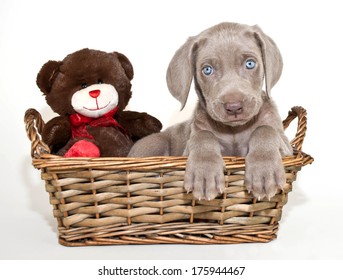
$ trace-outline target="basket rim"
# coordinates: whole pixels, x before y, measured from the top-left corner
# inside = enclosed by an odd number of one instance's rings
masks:
[[[129,157],[111,157],[89,158],[83,158],[79,157],[75,158],[66,158],[59,156],[48,154],[44,154],[39,158],[34,158],[32,161],[33,166],[38,169],[47,169],[50,171],[56,171],[78,169],[82,168],[83,169],[120,170],[139,170],[143,171],[163,169],[170,170],[180,170],[185,169],[188,158],[183,156],[178,157],[176,156],[148,157],[135,158]],[[285,157],[282,160],[284,167],[296,166],[301,167],[312,163],[314,159],[309,155],[301,151],[294,151],[294,155]],[[223,158],[225,163],[226,169],[240,169],[245,168],[245,157],[224,156]]]
[[[51,154],[50,149],[41,139],[41,133],[45,125],[41,115],[37,110],[31,108],[26,111],[24,118],[28,138],[31,140],[31,152],[32,162],[35,168],[39,169],[43,168],[58,169],[85,168],[118,169],[125,169],[130,170],[134,169],[145,170],[153,170],[161,168],[174,169],[185,168],[187,157],[181,156],[170,156],[148,157],[135,158],[125,157],[113,157],[83,158],[79,157],[75,158],[66,158]],[[294,139],[290,141],[293,148],[293,155],[282,158],[283,166],[304,166],[313,162],[313,158],[302,151],[302,145],[306,134],[307,126],[307,112],[302,106],[294,106],[288,113],[287,118],[282,122],[285,130],[293,120],[298,118],[297,130]],[[223,156],[227,168],[241,168],[245,166],[245,157]]]

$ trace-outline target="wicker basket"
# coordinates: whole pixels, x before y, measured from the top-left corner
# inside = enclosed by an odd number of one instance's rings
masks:
[[[32,144],[31,153],[34,167],[41,170],[41,177],[44,181],[58,226],[60,244],[68,246],[131,244],[221,244],[253,242],[268,242],[276,238],[283,207],[287,202],[288,193],[292,190],[292,185],[298,171],[304,166],[312,162],[313,158],[301,151],[306,131],[306,111],[300,107],[294,107],[283,122],[285,129],[297,117],[298,121],[296,136],[291,142],[294,148],[294,155],[283,159],[287,181],[285,189],[269,200],[258,201],[249,194],[244,185],[244,157],[224,157],[227,171],[225,192],[219,197],[211,201],[194,200],[191,193],[187,194],[183,187],[183,179],[187,157],[120,158],[67,158],[51,155],[48,147],[41,140],[40,134],[44,125],[41,115],[34,109],[28,109],[25,115],[26,130]]]

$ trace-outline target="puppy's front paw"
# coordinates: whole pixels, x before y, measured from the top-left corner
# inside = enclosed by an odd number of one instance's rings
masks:
[[[199,200],[204,199],[211,200],[215,198],[218,194],[223,193],[225,186],[225,176],[224,178],[225,164],[223,159],[221,156],[214,154],[209,155],[199,154],[193,155],[191,154],[188,158],[185,175],[184,182],[184,186],[187,192],[193,192],[194,198]]]
[[[282,162],[282,159],[280,153],[276,152],[265,153],[253,152],[247,155],[246,160],[245,183],[247,190],[260,200],[266,197],[269,199],[277,193],[278,189],[282,189],[286,183],[285,172]]]

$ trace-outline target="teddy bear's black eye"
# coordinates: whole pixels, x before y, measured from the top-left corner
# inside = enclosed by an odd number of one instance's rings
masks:
[[[83,89],[86,88],[87,88],[87,83],[82,83],[81,86]]]
[[[98,84],[103,84],[103,80],[101,79],[99,79],[98,82]]]

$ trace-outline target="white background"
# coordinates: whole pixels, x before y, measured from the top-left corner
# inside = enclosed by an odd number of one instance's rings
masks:
[[[0,0],[0,74],[1,126],[0,236],[0,259],[146,259],[195,260],[199,259],[278,260],[294,260],[303,259],[316,260],[343,259],[342,227],[342,191],[341,144],[342,116],[343,44],[341,39],[343,23],[339,1],[271,1],[189,0],[156,1],[150,0],[98,1],[40,1]],[[125,53],[134,66],[133,95],[128,110],[146,111],[160,119],[166,127],[189,116],[196,100],[193,92],[185,111],[179,112],[180,105],[168,92],[165,81],[166,68],[175,51],[188,37],[222,21],[229,21],[258,25],[277,42],[284,59],[284,70],[280,82],[273,88],[272,95],[283,119],[292,106],[301,105],[308,110],[308,130],[303,149],[315,158],[314,164],[302,168],[284,211],[277,240],[267,244],[254,244],[199,246],[169,245],[139,246],[119,246],[68,248],[57,243],[57,227],[39,171],[31,167],[30,144],[25,132],[23,119],[25,110],[33,106],[42,113],[46,121],[54,116],[35,83],[37,73],[42,65],[49,60],[61,60],[68,54],[84,47]]]

